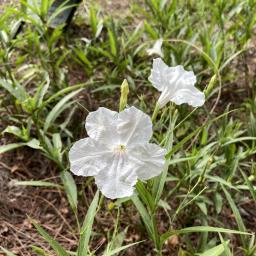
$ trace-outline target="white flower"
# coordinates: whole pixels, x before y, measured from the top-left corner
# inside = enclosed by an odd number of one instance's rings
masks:
[[[69,153],[69,157],[71,165],[71,170],[74,174],[82,176],[94,176],[96,184],[102,193],[107,197],[112,199],[132,196],[137,179],[146,180],[159,175],[163,170],[165,150],[157,145],[148,142],[152,135],[152,123],[150,117],[141,111],[134,107],[130,107],[119,113],[110,110],[102,107],[95,111],[90,113],[87,117],[85,126],[89,137],[79,140],[74,144]]]
[[[159,57],[163,57],[163,53],[161,48],[162,48],[163,39],[161,38],[157,40],[152,48],[147,49],[147,54],[150,56],[155,54],[161,56]]]
[[[183,66],[179,65],[175,67],[170,67],[165,64],[161,58],[153,59],[153,67],[151,70],[151,74],[149,80],[157,90],[161,91],[160,99],[159,97],[158,103],[160,107],[163,107],[167,102],[171,101],[178,105],[186,103],[194,107],[198,107],[203,105],[205,101],[205,97],[204,93],[198,90],[194,85],[196,82],[196,77],[192,71],[188,71],[184,70]]]

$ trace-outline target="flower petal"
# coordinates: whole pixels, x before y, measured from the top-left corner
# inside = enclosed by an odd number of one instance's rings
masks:
[[[138,145],[130,151],[130,157],[129,155],[130,161],[134,164],[134,168],[139,179],[143,180],[147,180],[159,175],[163,170],[165,159],[166,150],[155,144],[150,143],[146,143],[144,144]]]
[[[116,112],[103,107],[101,107],[97,110],[89,113],[86,119],[85,127],[89,136],[94,139],[94,140],[99,141],[103,144],[115,144],[118,138],[117,131],[117,127],[116,129],[117,123],[118,113]]]
[[[168,74],[168,69],[169,67],[165,64],[161,58],[155,58],[157,59],[153,59],[153,67],[151,70],[151,75],[149,76],[149,80],[155,88],[161,91],[163,90],[167,82],[166,80],[165,82],[165,78],[164,76]]]
[[[99,173],[100,171],[105,169],[111,162],[112,152],[107,148],[96,141],[90,138],[86,138],[78,141],[72,146],[69,152],[69,158],[71,167],[70,168],[73,173],[80,176],[93,176]]]
[[[119,153],[121,154],[115,154],[113,158],[112,164],[105,170],[103,170],[95,176],[95,181],[98,187],[102,194],[108,198],[113,199],[127,197],[131,196],[133,194],[134,190],[133,186],[135,185],[137,180],[137,176],[133,169],[131,164],[127,160],[126,154]]]
[[[186,103],[194,107],[198,107],[203,105],[205,101],[205,97],[204,93],[198,90],[197,88],[190,86],[190,87],[178,90],[171,99],[175,104],[179,105],[185,103]]]
[[[138,109],[134,107],[130,107],[119,113],[118,124],[117,129],[121,139],[121,143],[126,145],[131,144],[135,144],[143,142],[148,142],[152,135],[152,123],[150,117]]]

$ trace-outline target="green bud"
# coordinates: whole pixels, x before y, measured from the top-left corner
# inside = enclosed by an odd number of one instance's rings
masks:
[[[121,95],[120,99],[119,110],[120,112],[125,109],[125,108],[127,105],[127,100],[129,92],[129,85],[126,79],[125,78],[121,86]]]

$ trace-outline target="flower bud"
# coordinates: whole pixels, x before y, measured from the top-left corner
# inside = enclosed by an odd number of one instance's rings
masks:
[[[121,86],[121,94],[119,107],[119,111],[120,111],[124,110],[127,105],[127,100],[129,92],[129,85],[126,79],[125,78]]]

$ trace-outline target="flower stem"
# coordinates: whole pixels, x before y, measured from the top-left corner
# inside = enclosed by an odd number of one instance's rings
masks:
[[[160,240],[160,235],[158,231],[157,222],[156,215],[155,213],[151,213],[151,222],[153,233],[153,239],[155,247],[155,250],[156,248],[158,254],[156,255],[162,255],[161,251]]]
[[[81,229],[81,228],[78,216],[77,211],[73,210],[75,217],[77,226],[77,230],[80,235]]]

